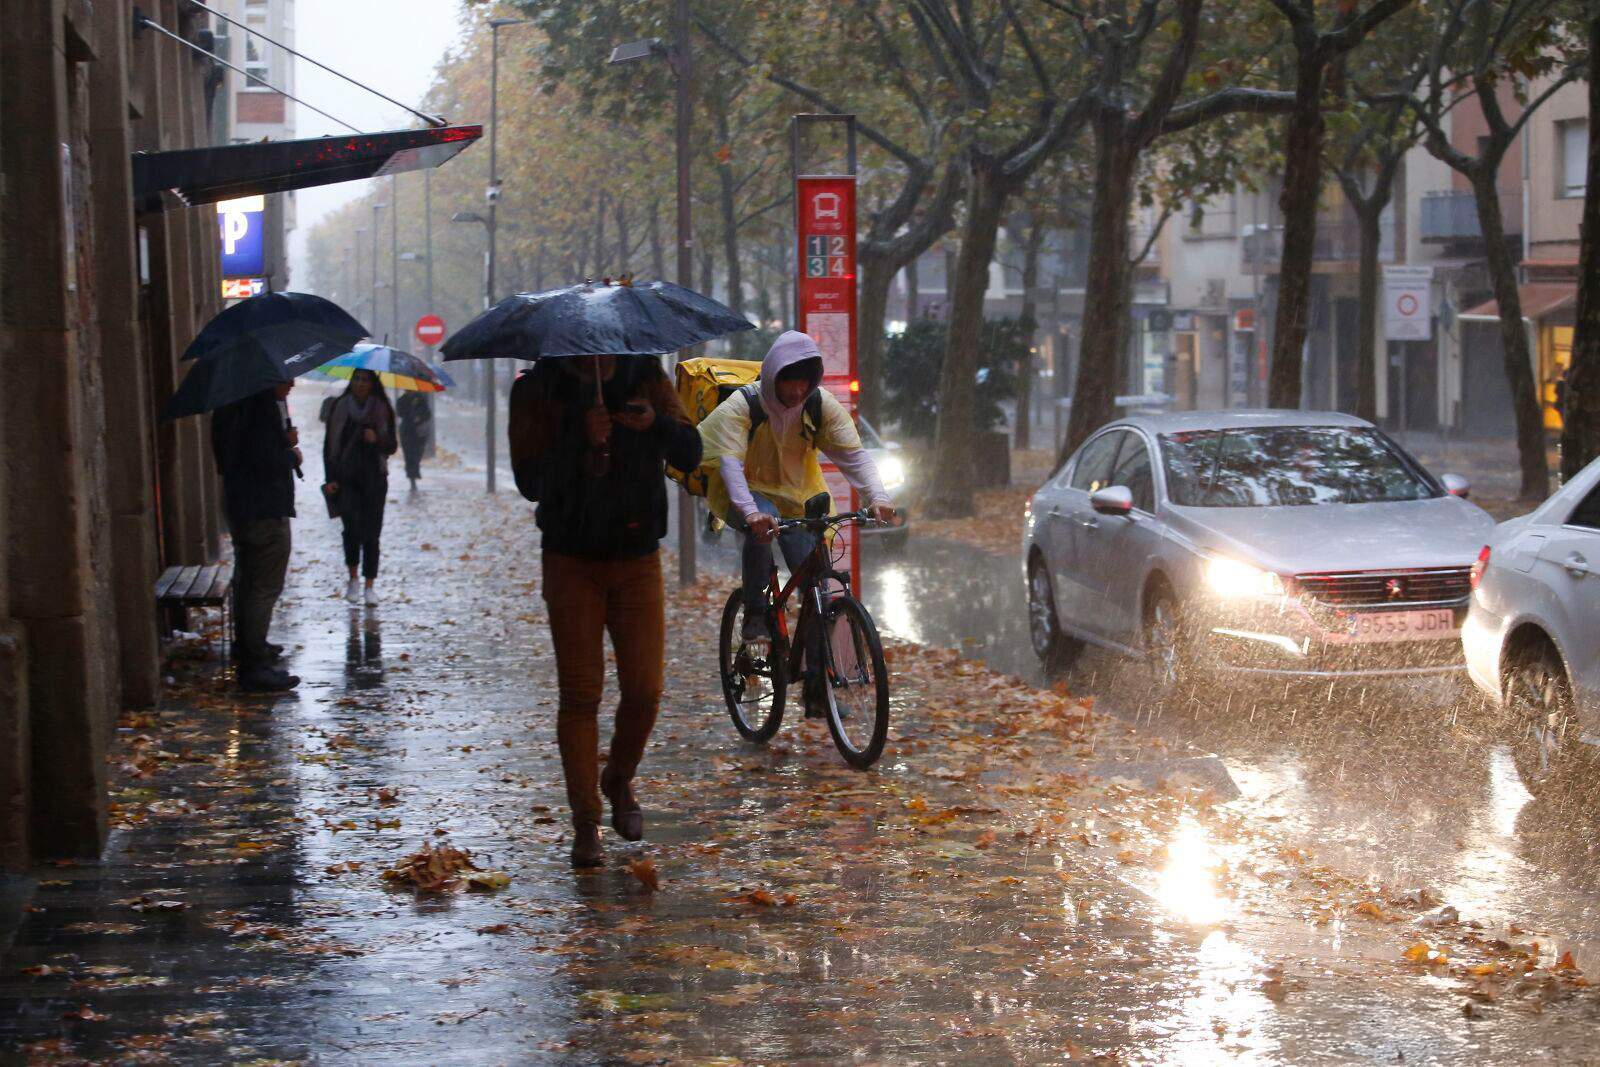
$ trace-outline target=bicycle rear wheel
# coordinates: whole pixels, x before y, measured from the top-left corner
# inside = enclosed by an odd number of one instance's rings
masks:
[[[753,742],[764,743],[774,736],[781,725],[787,682],[785,665],[787,642],[769,626],[772,637],[770,649],[763,654],[746,646],[741,638],[744,610],[743,589],[734,589],[723,610],[719,638],[719,671],[726,704],[734,725],[742,737]]]
[[[860,770],[869,767],[880,757],[887,738],[889,719],[889,681],[880,638],[866,609],[851,596],[833,598],[827,609],[825,650],[830,733],[846,762]]]

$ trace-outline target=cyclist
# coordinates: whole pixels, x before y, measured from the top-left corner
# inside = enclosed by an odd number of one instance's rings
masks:
[[[864,497],[875,518],[888,523],[895,515],[893,504],[848,412],[829,391],[820,388],[824,362],[815,341],[804,333],[789,331],[779,336],[763,360],[760,380],[733,393],[699,424],[706,461],[717,460],[720,478],[712,478],[707,497],[713,510],[743,535],[741,569],[745,603],[741,637],[747,644],[771,641],[767,620],[768,577],[773,565],[772,546],[779,519],[803,517],[807,500],[827,492],[816,454],[823,452]],[[811,551],[811,533],[790,529],[777,538],[791,570],[799,566]],[[817,679],[807,678],[806,696],[808,715],[818,711]],[[819,660],[808,649],[807,667]]]

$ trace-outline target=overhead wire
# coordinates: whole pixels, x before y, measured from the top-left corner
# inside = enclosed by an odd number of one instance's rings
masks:
[[[209,6],[201,0],[187,0],[192,4],[228,23],[279,48],[380,98],[411,113],[436,128],[442,128],[449,124],[441,117],[427,114],[387,95],[376,89],[317,60],[312,58]]]

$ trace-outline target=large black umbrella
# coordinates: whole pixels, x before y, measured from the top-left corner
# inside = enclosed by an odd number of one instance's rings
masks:
[[[491,358],[532,359],[589,355],[663,355],[732,333],[755,328],[747,319],[716,301],[663,280],[635,285],[625,279],[618,283],[592,282],[506,298],[475,318],[446,341],[442,348],[444,360]]]
[[[169,420],[217,409],[309,372],[347,352],[367,333],[366,328],[332,301],[303,293],[272,293],[244,300],[214,317],[187,348],[184,358],[194,363],[163,410],[162,418]]]
[[[239,401],[313,370],[343,354],[346,347],[315,344],[310,348],[281,359],[271,356],[263,346],[232,345],[225,351],[196,360],[162,411],[162,419],[167,420],[204,413]]]
[[[365,327],[338,305],[319,296],[294,292],[264,294],[241,301],[212,318],[185,351],[183,360],[200,359],[238,346],[259,347],[281,362],[318,344],[338,347],[338,353],[349,352],[356,343],[369,335]]]

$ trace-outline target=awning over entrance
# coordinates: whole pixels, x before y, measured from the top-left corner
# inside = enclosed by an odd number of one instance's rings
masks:
[[[1528,283],[1519,285],[1518,290],[1523,318],[1530,321],[1536,321],[1555,312],[1575,306],[1577,288],[1576,283],[1551,283]],[[1461,321],[1494,322],[1501,320],[1497,301],[1491,300],[1460,313],[1458,317]]]
[[[483,135],[481,124],[424,129],[134,154],[132,158],[135,200],[143,207],[162,191],[173,191],[187,205],[197,205],[441,166]]]

